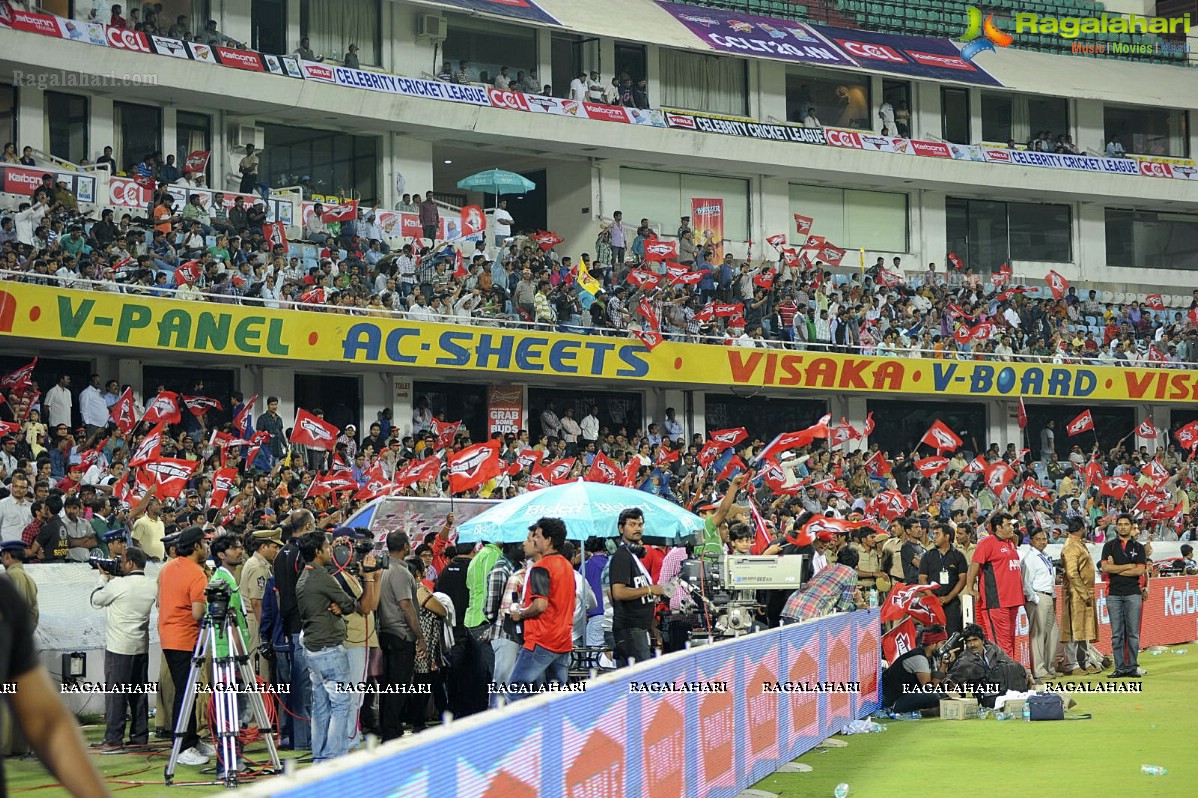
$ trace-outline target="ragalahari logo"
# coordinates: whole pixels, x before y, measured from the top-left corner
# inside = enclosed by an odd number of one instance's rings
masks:
[[[968,43],[961,51],[961,57],[966,61],[971,61],[984,50],[995,51],[995,45],[1006,48],[1014,41],[1013,36],[1001,30],[995,25],[992,14],[985,17],[984,24],[982,12],[976,7],[970,6],[968,10],[968,24],[966,33],[961,37],[961,41]]]

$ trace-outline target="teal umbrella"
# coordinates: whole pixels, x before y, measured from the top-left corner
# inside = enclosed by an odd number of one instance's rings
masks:
[[[492,169],[475,174],[463,179],[456,184],[458,188],[494,194],[497,196],[503,194],[517,194],[535,190],[535,184],[517,173],[499,169]]]
[[[579,480],[531,492],[501,502],[458,526],[458,540],[464,542],[484,540],[499,542],[519,542],[527,538],[529,526],[542,517],[557,517],[564,520],[570,539],[618,536],[617,519],[623,508],[641,507],[645,518],[644,541],[664,545],[680,545],[697,540],[704,527],[703,519],[681,507],[644,491]]]

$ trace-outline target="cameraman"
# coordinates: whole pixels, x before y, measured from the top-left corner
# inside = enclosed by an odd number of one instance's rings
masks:
[[[208,559],[209,545],[200,526],[191,526],[179,532],[175,544],[175,556],[159,572],[158,598],[159,612],[158,625],[160,641],[174,688],[171,716],[177,728],[181,719],[180,712],[186,693],[192,659],[206,607],[205,591],[209,581],[202,564]],[[185,733],[181,733],[182,741],[178,762],[187,765],[206,765],[213,748],[202,742],[197,734],[196,716],[194,711],[189,714]]]
[[[899,657],[882,672],[881,682],[883,707],[902,713],[939,707],[939,701],[947,696],[937,690],[939,680],[933,666],[938,647],[949,638],[942,625],[932,625],[924,628],[918,633],[917,646]]]
[[[1024,692],[1030,689],[1028,674],[1022,665],[1008,656],[1002,648],[993,642],[986,640],[983,628],[977,624],[967,624],[961,632],[963,649],[955,649],[947,654],[944,664],[947,671],[944,682],[954,685],[987,684],[997,685],[996,692],[975,693],[980,704],[992,708],[996,697],[1004,695],[1010,690]]]
[[[295,587],[303,568],[303,560],[299,546],[300,538],[316,529],[315,518],[310,510],[300,510],[293,513],[280,527],[285,544],[272,564],[280,618],[286,649],[277,649],[276,682],[289,684],[290,689],[285,698],[287,718],[311,718],[311,682],[308,676],[304,646],[298,642],[301,625],[296,598]],[[293,750],[310,750],[310,724],[303,721],[296,721],[290,724],[292,733],[289,741]]]
[[[142,685],[148,682],[149,619],[158,595],[158,586],[154,580],[146,578],[144,570],[147,560],[145,552],[138,548],[126,548],[118,559],[121,569],[120,578],[100,568],[101,584],[91,595],[92,607],[106,607],[105,647],[104,656],[105,680],[110,691],[105,696],[106,727],[101,747],[102,751],[118,751],[124,744],[126,711],[130,714],[129,746],[143,746],[149,743],[148,714],[148,695],[135,689],[128,693],[110,692],[124,685]]]
[[[298,542],[298,549],[306,564],[295,586],[295,595],[302,628],[302,639],[308,672],[312,687],[311,744],[314,764],[347,754],[350,735],[349,727],[352,696],[342,687],[350,681],[349,659],[344,644],[348,633],[344,617],[357,610],[357,601],[345,592],[328,571],[332,558],[329,542],[322,531],[309,531]]]
[[[348,750],[355,750],[361,746],[363,734],[359,718],[366,692],[356,689],[358,684],[370,681],[368,664],[370,657],[370,649],[374,649],[377,657],[379,647],[378,628],[374,614],[379,605],[381,574],[374,551],[367,551],[361,559],[360,567],[350,570],[349,565],[355,556],[353,537],[343,540],[349,548],[349,563],[334,562],[332,573],[339,586],[357,602],[355,611],[347,617],[347,636],[345,642],[351,684],[356,688],[350,692],[351,699]],[[348,532],[353,535],[354,530],[342,527],[333,534]],[[364,533],[369,542],[369,533]]]

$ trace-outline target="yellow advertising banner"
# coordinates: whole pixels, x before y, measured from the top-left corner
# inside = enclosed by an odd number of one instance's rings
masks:
[[[524,379],[582,379],[705,386],[716,388],[749,387],[802,391],[1040,399],[1082,401],[1198,403],[1198,372],[1193,371],[862,356],[806,351],[757,349],[667,342],[650,352],[638,339],[426,323],[389,318],[184,301],[125,294],[81,291],[4,282],[0,286],[0,337],[29,339],[35,351],[37,341],[76,342],[80,348],[107,347],[162,351],[164,357],[174,353],[204,353],[234,358],[379,366],[406,370],[427,369],[463,372],[520,374]]]

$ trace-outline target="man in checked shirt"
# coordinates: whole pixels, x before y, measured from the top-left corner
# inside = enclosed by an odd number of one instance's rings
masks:
[[[509,618],[508,609],[513,602],[519,602],[523,589],[528,567],[534,562],[536,556],[531,544],[531,532],[523,543],[508,543],[503,545],[502,553],[488,575],[486,602],[484,608],[485,617],[492,625],[491,645],[494,653],[494,663],[492,681],[496,684],[505,684],[509,681],[522,641],[517,624]],[[492,692],[489,703],[492,708],[498,706],[499,692]]]

